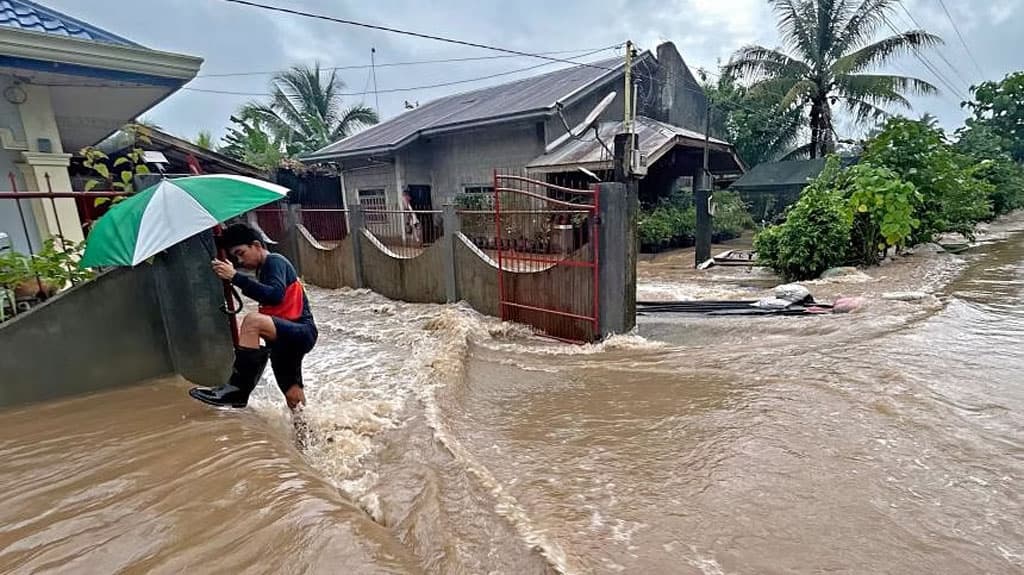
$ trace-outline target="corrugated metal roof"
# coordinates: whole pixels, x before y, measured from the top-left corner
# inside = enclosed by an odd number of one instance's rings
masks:
[[[825,165],[825,158],[816,158],[818,159],[784,161],[763,163],[756,166],[732,184],[733,188],[772,187],[777,186],[804,186],[808,184],[820,174]],[[858,159],[854,157],[841,157],[840,162],[842,166],[847,167],[856,163]]]
[[[138,44],[54,10],[28,0],[0,0],[0,25],[28,31],[44,33],[52,35],[132,47],[140,47]]]
[[[552,111],[556,101],[562,100],[599,79],[621,68],[622,58],[613,58],[592,63],[585,66],[576,66],[513,82],[445,97],[427,103],[310,154],[307,159],[326,159],[380,149],[386,150],[403,144],[420,132],[438,130],[499,118]]]
[[[551,168],[558,168],[582,166],[586,167],[611,168],[611,157],[599,141],[595,139],[592,130],[578,140],[572,139],[551,152],[538,157],[527,165],[527,169],[549,172]],[[705,139],[704,134],[662,122],[643,116],[637,116],[634,127],[637,134],[639,148],[648,158],[648,163],[652,164],[680,141],[691,142],[695,145],[702,145]],[[612,148],[615,135],[623,130],[623,122],[604,122],[599,125],[600,138],[608,148]],[[727,142],[714,138],[710,138],[710,143],[717,147],[729,147]]]

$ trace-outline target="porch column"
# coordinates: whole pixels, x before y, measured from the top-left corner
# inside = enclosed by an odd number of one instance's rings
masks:
[[[25,101],[17,106],[25,133],[26,151],[21,152],[22,161],[17,164],[24,176],[27,191],[72,192],[68,171],[71,155],[64,152],[51,100],[49,87],[27,84],[20,87],[26,92]],[[61,230],[68,241],[81,242],[84,236],[76,204],[73,199],[48,200],[42,199],[32,201],[36,222],[41,236],[55,236]],[[49,189],[47,185],[47,173],[49,177]]]
[[[24,176],[26,191],[57,192],[72,192],[72,188],[68,171],[71,154],[26,151],[21,153],[23,161],[15,163]],[[41,237],[53,237],[62,232],[65,239],[71,242],[80,242],[84,240],[84,236],[77,206],[73,199],[65,198],[56,200],[38,199],[31,201],[33,211]]]

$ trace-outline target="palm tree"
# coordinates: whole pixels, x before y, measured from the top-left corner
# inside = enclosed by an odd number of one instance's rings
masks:
[[[350,135],[359,129],[379,122],[377,112],[361,103],[343,109],[340,93],[345,87],[344,82],[337,78],[334,69],[326,77],[317,62],[313,67],[295,66],[274,76],[272,80],[272,98],[269,104],[251,103],[246,105],[243,115],[259,118],[282,139],[293,153],[311,152]]]
[[[195,139],[195,145],[202,148],[210,150],[214,149],[211,132],[207,130],[201,130]]]
[[[769,0],[778,18],[778,25],[788,52],[756,45],[744,47],[734,54],[727,67],[729,71],[752,82],[752,89],[784,94],[780,104],[786,108],[795,107],[808,113],[811,138],[808,151],[811,157],[825,155],[834,149],[833,107],[840,103],[860,122],[877,121],[887,115],[886,106],[910,107],[906,94],[933,94],[938,91],[931,83],[915,78],[889,74],[869,73],[873,68],[909,51],[941,44],[942,39],[923,30],[913,30],[875,40],[876,32],[884,25],[892,26],[890,17],[900,0]]]

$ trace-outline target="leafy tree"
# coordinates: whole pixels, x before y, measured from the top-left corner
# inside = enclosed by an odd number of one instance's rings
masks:
[[[899,0],[770,0],[778,19],[778,25],[787,49],[783,51],[755,45],[744,47],[733,56],[726,69],[733,75],[752,81],[752,89],[783,94],[780,105],[785,109],[797,109],[807,114],[811,135],[808,151],[811,157],[822,156],[834,150],[833,106],[841,104],[861,122],[876,121],[886,115],[886,106],[910,107],[906,93],[929,94],[938,92],[933,85],[920,79],[898,75],[869,73],[874,68],[912,50],[940,44],[941,38],[921,30],[913,30],[874,41],[876,33],[890,19]]]
[[[1002,141],[990,126],[978,122],[971,127],[961,128],[957,133],[957,141],[953,147],[965,157],[968,164],[976,166],[975,175],[994,186],[990,199],[994,215],[1000,215],[1024,207],[1024,167],[1014,161],[1007,150],[1001,145]]]
[[[245,163],[269,170],[278,167],[285,156],[284,145],[280,140],[265,124],[261,119],[243,109],[238,115],[231,116],[232,126],[227,127],[227,132],[222,141],[220,152]]]
[[[106,190],[124,191],[127,195],[134,193],[134,178],[138,175],[145,175],[151,173],[144,160],[144,150],[142,146],[151,143],[150,134],[150,127],[139,123],[126,125],[122,130],[132,137],[133,144],[132,149],[123,156],[116,158],[111,164],[109,156],[97,148],[89,146],[78,152],[84,158],[83,166],[93,171],[95,176],[87,181],[84,188],[88,192],[99,187]],[[96,198],[93,202],[98,206],[108,202],[110,198]],[[114,202],[124,199],[119,197]]]
[[[738,154],[749,167],[783,158],[796,147],[802,125],[801,112],[797,109],[780,109],[778,104],[783,94],[773,94],[766,91],[753,91],[739,84],[729,72],[723,70],[716,83],[707,82],[705,73],[704,90],[712,102],[715,120],[727,135],[727,139],[734,145]]]
[[[987,127],[991,134],[997,137],[1000,147],[1008,152],[1015,161],[1024,163],[1024,71],[1007,75],[1001,82],[986,82],[971,88],[974,101],[963,103],[974,115],[966,122],[969,129]]]
[[[377,113],[369,107],[359,104],[344,108],[340,94],[345,88],[344,82],[337,78],[334,69],[326,76],[317,62],[313,67],[295,66],[274,76],[272,80],[272,100],[268,103],[249,103],[244,108],[241,115],[256,118],[278,138],[285,143],[290,154],[312,152],[354,133],[360,128],[375,124],[379,121]]]
[[[891,118],[877,137],[867,143],[861,162],[891,170],[904,180],[913,184],[919,194],[914,210],[921,222],[911,239],[915,243],[931,241],[940,233],[953,232],[972,237],[977,222],[990,216],[989,197],[994,191],[991,185],[978,177],[980,167],[969,162],[948,143],[942,128],[930,127],[921,122],[903,118]]]

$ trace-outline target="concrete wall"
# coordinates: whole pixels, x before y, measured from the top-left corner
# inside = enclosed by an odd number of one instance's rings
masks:
[[[395,188],[397,183],[394,164],[389,163],[384,163],[374,166],[343,170],[344,191],[347,205],[351,206],[359,204],[358,190],[363,189],[376,189],[383,188],[386,194],[387,205],[396,209],[398,205],[399,191]]]
[[[362,268],[365,287],[392,299],[417,303],[444,303],[446,299],[444,279],[444,248],[443,241],[437,242],[425,249],[420,255],[410,258],[397,257],[372,237],[365,234],[359,234],[357,239],[361,241],[362,253]]]
[[[493,185],[493,170],[519,170],[544,151],[544,123],[524,122],[515,124],[501,125],[465,131],[454,134],[434,137],[431,141],[433,158],[433,205],[440,206],[449,202],[467,186],[479,185],[488,186]]]
[[[333,248],[327,248],[319,244],[305,228],[300,226],[298,241],[299,258],[302,262],[301,274],[304,281],[317,286],[333,289],[356,286],[356,279],[352,244],[354,238],[350,235]]]
[[[216,307],[221,300],[219,282],[209,273],[208,256],[198,237],[158,258],[157,263],[130,269],[118,269],[65,292],[20,317],[0,325],[0,408],[134,384],[146,379],[178,373],[200,385],[215,385],[224,382],[231,368],[231,340],[225,317]]]

